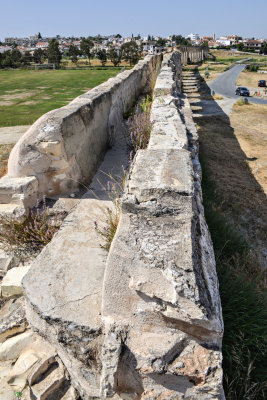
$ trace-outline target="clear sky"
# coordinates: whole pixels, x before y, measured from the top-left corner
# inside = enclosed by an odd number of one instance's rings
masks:
[[[32,35],[39,32],[44,36],[56,36],[57,34],[65,36],[82,36],[119,33],[126,36],[141,34],[141,36],[149,34],[154,35],[167,36],[171,34],[178,34],[187,35],[191,33],[198,33],[202,35],[211,35],[215,33],[216,37],[226,34],[238,34],[243,37],[262,37],[267,38],[267,0],[223,0],[219,1],[211,0],[130,0],[46,0],[42,1],[30,0],[0,0],[0,40],[12,36],[23,37]]]

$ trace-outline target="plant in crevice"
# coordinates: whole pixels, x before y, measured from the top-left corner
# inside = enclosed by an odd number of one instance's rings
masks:
[[[147,95],[142,101],[135,109],[134,115],[130,117],[127,122],[128,127],[132,146],[135,153],[140,149],[145,149],[149,143],[150,135],[152,128],[152,123],[150,120],[150,113],[152,102],[152,97]]]
[[[21,218],[17,219],[9,217],[2,217],[0,221],[0,242],[5,246],[9,246],[9,248],[22,248],[35,251],[40,250],[49,243],[54,235],[58,231],[64,217],[64,213],[56,213],[52,216],[44,198],[41,206],[38,200],[36,207],[27,214],[25,213]]]

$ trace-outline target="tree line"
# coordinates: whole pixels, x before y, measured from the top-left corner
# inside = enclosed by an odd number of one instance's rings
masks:
[[[140,58],[142,50],[135,41],[132,41],[125,43],[118,49],[113,46],[110,46],[108,52],[104,49],[94,50],[94,42],[89,38],[82,38],[79,48],[73,44],[70,45],[68,51],[63,54],[68,56],[74,64],[77,64],[79,56],[84,56],[88,58],[89,66],[91,63],[91,59],[95,57],[100,60],[100,61],[103,66],[107,63],[108,59],[112,62],[114,66],[118,66],[122,60],[128,62],[132,65],[136,64]],[[32,55],[28,50],[23,55],[16,47],[11,50],[8,50],[0,54],[0,68],[17,68],[31,65],[33,63],[37,64],[50,63],[55,64],[56,68],[60,68],[60,64],[62,60],[63,55],[59,48],[59,42],[55,39],[51,39],[47,49],[43,49],[39,48],[34,50]]]

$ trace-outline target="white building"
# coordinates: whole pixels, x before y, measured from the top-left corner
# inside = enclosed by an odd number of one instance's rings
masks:
[[[188,35],[187,38],[189,38],[192,42],[196,42],[200,40],[199,34],[197,33],[192,33]]]
[[[4,53],[5,51],[12,50],[12,47],[8,46],[0,46],[0,53]]]
[[[219,38],[218,37],[217,42],[218,42],[222,45],[227,46],[231,46],[232,42],[231,40],[230,40],[226,37],[223,36]]]

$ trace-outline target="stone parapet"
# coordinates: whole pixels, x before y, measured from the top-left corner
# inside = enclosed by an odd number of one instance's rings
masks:
[[[21,138],[14,147],[11,152],[8,163],[8,178],[16,178],[35,177],[38,183],[38,191],[37,195],[40,199],[44,194],[48,197],[71,193],[77,189],[80,184],[87,183],[91,180],[104,157],[107,149],[117,140],[118,132],[121,128],[124,113],[130,108],[141,93],[150,92],[161,64],[162,55],[144,57],[133,69],[121,73],[75,99],[64,107],[48,112],[38,119]],[[4,193],[4,185],[7,181],[0,180],[0,203],[10,203],[9,199]]]
[[[156,82],[151,113],[153,124],[150,141],[147,149],[138,151],[133,162],[122,199],[122,212],[118,228],[107,257],[99,247],[99,240],[93,227],[93,222],[105,205],[104,201],[84,198],[70,214],[57,234],[35,261],[23,282],[27,305],[27,318],[33,327],[55,346],[70,374],[73,383],[84,400],[107,398],[153,400],[159,399],[192,400],[224,399],[222,384],[222,360],[221,345],[223,325],[213,249],[203,210],[201,187],[201,168],[198,158],[198,137],[187,98],[181,94],[180,80],[182,63],[180,53],[164,55],[162,66]],[[74,102],[85,101],[83,96]]]
[[[148,149],[138,151],[132,168],[123,199],[121,220],[109,253],[104,277],[102,314],[105,327],[105,337],[102,353],[101,393],[103,397],[115,397],[117,393],[129,393],[141,399],[223,399],[221,342],[223,331],[223,325],[213,249],[211,240],[204,216],[201,194],[201,170],[197,154],[197,135],[187,99],[177,95],[176,74],[181,66],[180,60],[166,55],[156,84],[151,116],[154,123]]]

